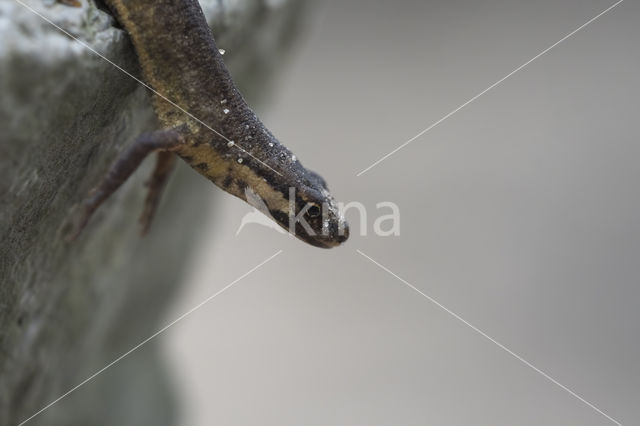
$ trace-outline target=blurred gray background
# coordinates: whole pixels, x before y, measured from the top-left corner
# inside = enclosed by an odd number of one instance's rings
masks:
[[[316,4],[309,32],[274,89],[275,100],[260,112],[268,126],[306,165],[324,175],[339,200],[363,202],[369,209],[368,237],[355,234],[344,247],[325,252],[255,224],[234,235],[242,217],[252,209],[228,195],[215,197],[215,212],[203,227],[201,246],[191,268],[190,283],[168,319],[175,318],[282,248],[284,253],[169,330],[162,338],[183,398],[182,424],[192,426],[562,425],[602,425],[615,424],[356,253],[358,248],[623,424],[640,424],[640,285],[640,207],[637,115],[640,26],[640,3],[626,1],[416,141],[360,177],[355,174],[613,4],[614,0],[420,1],[331,0]],[[371,231],[379,201],[394,201],[401,209],[401,237],[376,237]],[[350,214],[353,229],[360,227],[356,215]]]

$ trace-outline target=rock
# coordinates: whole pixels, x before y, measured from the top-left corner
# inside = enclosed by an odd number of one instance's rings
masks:
[[[156,127],[147,93],[138,83],[13,0],[1,0],[0,5],[0,265],[0,425],[18,425],[168,323],[162,314],[177,289],[197,234],[208,213],[208,199],[217,189],[183,165],[171,181],[149,235],[140,239],[137,220],[144,195],[143,183],[153,164],[152,158],[101,208],[77,242],[69,244],[62,237],[62,227],[69,212],[105,172],[119,150],[141,132]],[[168,378],[154,340],[29,421],[32,425],[173,425],[175,409]],[[239,86],[253,104],[264,90],[269,76],[277,69],[300,23],[301,2],[296,0],[212,0],[201,2]],[[138,65],[128,39],[122,30],[115,28],[111,17],[86,0],[80,9],[50,1],[20,0],[137,77]]]

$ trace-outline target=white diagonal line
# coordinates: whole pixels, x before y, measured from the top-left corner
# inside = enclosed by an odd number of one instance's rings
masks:
[[[464,324],[490,341],[509,354],[573,396],[617,425],[622,426],[622,424],[570,389],[556,380],[552,377],[532,364],[521,356],[511,350],[448,308],[443,305],[435,299],[429,296],[372,258],[364,253],[360,250],[355,250],[361,255],[394,277],[419,294],[430,301]]]
[[[610,11],[625,0],[620,0],[615,3],[588,21],[565,36],[561,39],[518,67],[514,70],[479,93],[420,132],[411,138],[361,171],[355,176],[359,177],[374,167],[411,143],[438,125],[491,90],[551,50],[605,14]]]
[[[270,261],[284,251],[280,250],[239,277],[183,314],[126,352],[63,394],[17,425],[22,426],[37,416],[74,392],[123,359],[143,346],[156,337],[163,333],[171,327],[191,314],[230,288],[235,284],[256,270]]]
[[[20,0],[13,0],[48,23],[70,38],[89,50],[146,88],[191,118],[228,142],[232,142],[230,139],[201,120],[189,112],[154,89],[149,85],[103,55],[89,45],[62,28],[34,9]],[[253,155],[237,143],[235,141],[232,146],[236,147],[249,156],[272,171],[281,176],[283,175],[261,160]]]

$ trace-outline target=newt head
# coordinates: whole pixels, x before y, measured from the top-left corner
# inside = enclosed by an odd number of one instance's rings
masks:
[[[347,240],[349,236],[349,228],[340,208],[329,191],[323,178],[315,173],[300,167],[293,185],[285,187],[279,185],[277,191],[280,202],[274,203],[268,202],[274,199],[273,195],[263,192],[260,187],[255,191],[250,187],[245,187],[245,200],[251,205],[268,216],[284,229],[299,239],[311,245],[322,248],[330,248],[338,246]],[[272,193],[272,188],[267,192]],[[262,197],[261,192],[267,197]]]
[[[306,170],[306,178],[300,181],[294,191],[290,189],[290,205],[296,208],[290,207],[290,218],[289,223],[295,227],[295,236],[312,245],[323,248],[330,248],[340,245],[349,238],[349,228],[342,212],[330,192],[323,178],[311,171]]]

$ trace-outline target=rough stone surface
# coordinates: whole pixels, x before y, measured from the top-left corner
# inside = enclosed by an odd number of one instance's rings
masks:
[[[163,311],[177,288],[199,225],[207,214],[207,198],[216,189],[183,165],[174,176],[149,235],[140,239],[137,219],[144,194],[143,183],[152,165],[151,160],[101,209],[77,242],[65,243],[61,230],[69,211],[98,180],[119,151],[140,132],[156,127],[146,91],[133,80],[13,0],[0,0],[0,187],[0,425],[17,425],[156,331],[164,324]],[[170,385],[153,341],[31,420],[28,424],[59,425],[172,425],[175,419]],[[202,2],[220,46],[227,50],[226,59],[242,90],[253,104],[282,58],[300,23],[301,1],[292,0],[214,0]],[[85,0],[79,9],[41,0],[21,0],[128,71],[139,73],[129,40],[121,30],[114,28],[112,18]]]

